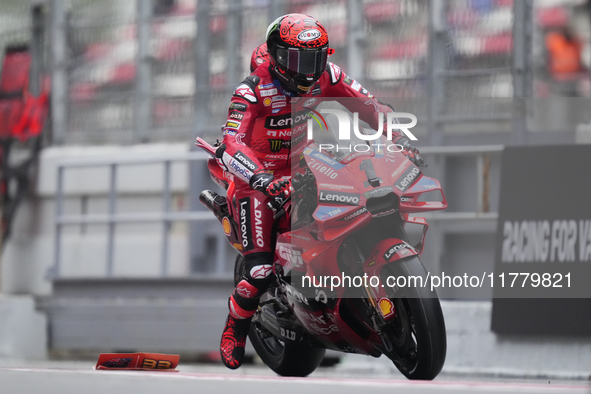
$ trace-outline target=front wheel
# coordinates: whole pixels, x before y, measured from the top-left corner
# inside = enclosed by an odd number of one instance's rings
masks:
[[[304,377],[313,372],[320,364],[324,357],[325,349],[321,348],[317,348],[305,343],[293,343],[285,342],[269,333],[262,327],[258,328],[255,323],[251,325],[249,333],[249,338],[256,352],[264,363],[273,371],[282,376]],[[234,276],[235,286],[241,280],[244,269],[244,256],[238,255],[235,264]]]
[[[393,345],[393,351],[387,355],[392,360],[401,373],[409,379],[432,380],[438,375],[444,365],[447,347],[445,323],[439,300],[435,291],[420,287],[399,288],[395,293],[393,288],[389,288],[391,299],[394,303],[396,310],[396,316],[388,326],[388,330],[385,334]],[[421,262],[417,256],[409,259],[395,262],[385,267],[382,276],[385,281],[385,276],[419,276],[426,280],[427,274]]]

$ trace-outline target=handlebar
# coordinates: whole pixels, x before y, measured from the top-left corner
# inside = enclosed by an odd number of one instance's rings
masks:
[[[291,196],[288,196],[284,198],[282,197],[274,197],[267,205],[268,208],[273,211],[274,215],[273,214],[273,219],[276,220],[280,218],[286,214],[285,207],[285,206],[289,200],[290,202]]]

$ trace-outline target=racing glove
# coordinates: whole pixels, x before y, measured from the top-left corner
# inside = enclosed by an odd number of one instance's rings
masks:
[[[255,190],[263,192],[266,196],[273,197],[287,197],[290,195],[291,187],[291,182],[289,178],[285,178],[275,179],[272,175],[265,172],[259,172],[251,177],[250,182],[250,187]]]
[[[425,167],[427,166],[419,152],[419,150],[410,144],[408,138],[401,136],[394,141],[395,144],[402,147],[401,153],[405,155],[412,163],[419,167]]]

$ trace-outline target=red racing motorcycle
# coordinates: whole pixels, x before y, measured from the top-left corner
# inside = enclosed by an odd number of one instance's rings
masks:
[[[261,299],[257,312],[253,317],[249,338],[254,348],[265,364],[281,376],[307,376],[319,366],[327,349],[376,357],[386,355],[408,379],[434,379],[442,369],[446,354],[446,333],[443,315],[437,293],[426,286],[428,275],[420,259],[428,226],[424,218],[409,215],[424,212],[446,209],[447,204],[439,182],[426,176],[402,153],[385,149],[339,155],[321,150],[319,145],[310,142],[299,155],[299,168],[292,170],[293,192],[290,199],[278,199],[269,204],[275,212],[277,227],[274,269],[276,280]],[[229,241],[239,253],[235,267],[235,283],[240,280],[244,264],[239,236],[239,214],[233,198],[235,185],[232,176],[224,171],[215,160],[215,148],[198,137],[196,145],[213,155],[208,164],[212,179],[226,191],[225,197],[208,190],[201,192],[200,199],[220,221]],[[422,226],[422,234],[417,243],[412,244],[404,227],[410,223]],[[440,201],[425,200],[434,191],[440,192]]]

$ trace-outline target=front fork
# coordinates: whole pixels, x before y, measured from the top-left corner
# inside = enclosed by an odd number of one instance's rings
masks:
[[[426,234],[428,230],[429,226],[425,218],[423,217],[409,217],[409,214],[404,214],[403,219],[404,223],[410,223],[420,225],[422,226],[422,233],[419,242],[413,246],[421,255],[424,248],[425,242]]]

